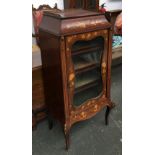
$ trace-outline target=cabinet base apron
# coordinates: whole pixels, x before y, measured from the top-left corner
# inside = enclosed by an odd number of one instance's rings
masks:
[[[72,110],[69,116],[69,118],[64,125],[64,133],[66,145],[66,150],[68,150],[70,146],[70,131],[73,124],[81,121],[86,120],[96,115],[97,113],[105,108],[106,108],[105,117],[105,125],[108,125],[108,117],[111,110],[111,109],[115,107],[115,105],[111,100],[107,99],[103,99],[100,103],[93,105],[93,102],[88,102],[88,104],[89,108],[88,109],[86,104],[80,106],[82,107],[78,107],[78,110],[76,111]],[[92,106],[90,105],[91,103],[92,105]]]

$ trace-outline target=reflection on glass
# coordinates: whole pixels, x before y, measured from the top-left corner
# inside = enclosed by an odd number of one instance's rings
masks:
[[[94,98],[98,96],[102,93],[102,89],[103,83],[102,85],[101,66],[102,56],[103,50],[104,40],[101,36],[97,38],[90,41],[77,41],[72,47],[72,59],[74,67],[75,73],[76,73],[75,80],[75,89],[73,99],[73,103],[75,106],[79,106],[80,105],[86,101],[90,99]]]

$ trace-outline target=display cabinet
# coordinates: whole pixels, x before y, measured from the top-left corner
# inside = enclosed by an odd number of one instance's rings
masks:
[[[107,125],[109,111],[113,105],[110,98],[110,83],[111,61],[111,39],[111,25],[106,19],[104,15],[99,13],[78,9],[71,9],[54,13],[51,11],[45,11],[44,13],[42,22],[39,29],[40,39],[39,37],[40,43],[42,59],[43,74],[44,84],[45,98],[48,108],[49,123],[52,125],[51,121],[53,118],[59,120],[64,130],[66,142],[66,147],[68,150],[69,144],[69,135],[71,127],[74,123],[91,118],[106,106],[107,108],[105,116],[105,121]]]

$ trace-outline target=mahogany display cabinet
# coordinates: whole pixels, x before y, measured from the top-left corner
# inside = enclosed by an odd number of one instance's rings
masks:
[[[51,11],[45,11],[43,17],[42,22],[39,29],[40,39],[39,37],[40,43],[42,59],[43,75],[44,83],[45,99],[48,109],[48,114],[50,126],[53,125],[51,121],[53,118],[60,121],[61,125],[63,126],[66,142],[66,147],[68,150],[69,144],[69,135],[71,127],[74,123],[91,118],[106,106],[107,108],[105,116],[105,121],[107,125],[109,111],[113,106],[110,97],[110,85],[111,63],[111,46],[112,48],[111,41],[111,25],[106,19],[104,15],[96,12],[93,12],[80,9],[72,9],[55,13]]]

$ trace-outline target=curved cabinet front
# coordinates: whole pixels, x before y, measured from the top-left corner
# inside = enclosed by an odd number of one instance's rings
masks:
[[[70,125],[78,121],[84,120],[89,118],[93,116],[104,107],[108,105],[108,99],[106,98],[107,78],[106,80],[107,69],[108,39],[108,30],[101,30],[92,32],[74,35],[66,37],[66,48],[67,74],[67,80],[69,104],[68,106],[69,118]]]

